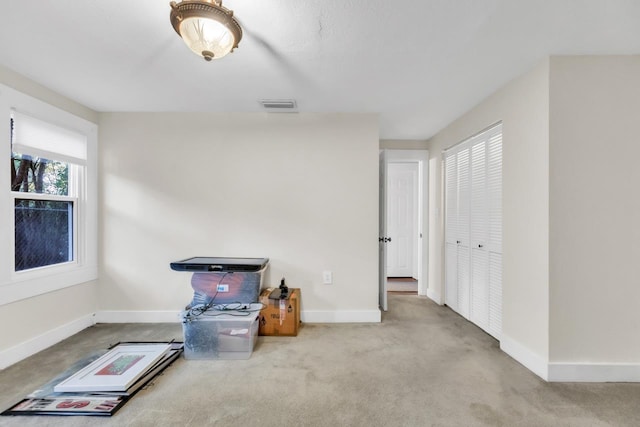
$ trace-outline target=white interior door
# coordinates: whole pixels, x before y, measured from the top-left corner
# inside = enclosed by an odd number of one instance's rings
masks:
[[[488,259],[489,318],[488,332],[500,341],[502,329],[502,131],[500,127],[489,139],[487,145],[487,190],[488,212],[488,230],[487,245]]]
[[[379,165],[379,253],[379,306],[383,311],[387,311],[387,282],[386,261],[387,229],[386,212],[387,208],[386,191],[386,182],[387,170],[386,153],[384,150],[380,152]]]
[[[455,154],[447,156],[444,161],[445,183],[445,270],[445,303],[455,311],[458,311],[457,257],[457,225],[458,221],[457,206],[458,195],[457,180],[457,159]]]
[[[388,199],[386,189],[387,170],[389,163],[412,163],[417,164],[418,174],[417,195],[414,210],[417,209],[417,219],[414,233],[418,241],[414,254],[413,277],[417,278],[418,284],[418,295],[429,296],[437,302],[442,303],[440,294],[429,289],[428,282],[429,242],[428,238],[429,210],[428,198],[429,178],[429,154],[427,150],[391,150],[381,150],[379,166],[379,271],[379,300],[381,309],[387,311],[387,294],[386,279],[388,275],[386,269],[387,254],[389,245],[386,215]]]
[[[387,277],[412,277],[417,278],[417,264],[418,234],[417,230],[418,220],[418,184],[419,166],[418,162],[398,163],[390,162],[387,169],[387,234],[390,239],[387,246]]]
[[[489,325],[489,301],[487,241],[488,229],[488,214],[487,210],[488,202],[486,188],[487,183],[486,142],[482,140],[471,146],[471,210],[472,214],[470,222],[471,270],[471,292],[472,298],[470,319],[486,331]]]
[[[457,215],[457,266],[458,273],[457,277],[458,295],[458,312],[464,317],[469,318],[470,312],[471,293],[470,280],[470,237],[469,233],[470,209],[470,151],[468,148],[457,152],[457,176],[458,192]]]

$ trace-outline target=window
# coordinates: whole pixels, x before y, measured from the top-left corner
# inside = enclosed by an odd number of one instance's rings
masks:
[[[69,185],[77,173],[78,165],[51,159],[61,154],[54,152],[47,154],[47,158],[38,156],[38,150],[33,149],[36,143],[54,150],[59,146],[45,143],[60,138],[65,141],[65,136],[54,128],[46,129],[40,121],[13,113],[10,119],[12,152],[11,159],[11,189],[14,202],[14,270],[18,271],[75,261],[76,257],[74,253],[74,242],[77,201],[77,185]],[[82,136],[78,135],[79,143],[85,145]],[[77,163],[84,163],[84,159],[78,159]],[[44,132],[37,132],[39,127]]]
[[[10,243],[1,249],[0,256],[10,261],[0,261],[0,305],[91,280],[97,278],[97,242],[96,170],[97,126],[92,123],[0,85],[0,107],[6,112],[7,142],[10,149],[4,152],[12,158],[5,162],[9,170],[0,168],[0,173],[6,173],[7,182],[2,200],[11,221],[3,220],[0,239],[6,239]]]

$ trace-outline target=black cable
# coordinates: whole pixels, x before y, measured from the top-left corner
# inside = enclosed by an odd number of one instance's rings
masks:
[[[227,275],[231,274],[231,272],[225,272],[222,276],[218,282],[215,287],[216,291],[214,295],[206,302],[201,304],[197,304],[193,306],[188,309],[185,317],[189,322],[192,317],[196,317],[201,315],[209,309],[212,305],[218,293],[219,286]],[[196,296],[198,295],[196,292]]]
[[[234,272],[225,272],[216,285],[216,293],[204,303],[194,305],[188,309],[185,316],[185,320],[189,322],[195,317],[199,316],[216,317],[224,314],[233,316],[246,317],[261,310],[267,306],[259,302],[261,308],[252,308],[250,304],[238,302],[214,305],[213,303],[218,293],[219,286],[227,275]]]
[[[249,304],[242,303],[236,302],[235,303],[221,304],[216,305],[212,306],[210,310],[202,313],[201,314],[208,317],[213,317],[223,315],[228,315],[233,316],[244,317],[249,316],[254,313],[259,312],[267,306],[261,302]],[[258,309],[251,306],[254,304],[259,304],[260,306]]]

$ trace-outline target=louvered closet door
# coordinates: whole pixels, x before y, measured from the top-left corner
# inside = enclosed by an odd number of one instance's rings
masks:
[[[470,311],[471,294],[470,283],[470,252],[469,248],[470,234],[470,148],[461,149],[457,154],[457,178],[458,182],[457,221],[457,271],[458,312],[465,317],[469,319]]]
[[[470,148],[466,148],[445,155],[445,207],[446,211],[445,236],[445,301],[448,306],[465,317],[469,319],[471,298],[470,279],[469,222],[470,206]]]
[[[489,130],[472,138],[447,151],[445,158],[445,278],[446,291],[445,298],[447,305],[500,340],[502,328],[502,129],[500,124]]]
[[[487,144],[487,190],[488,212],[488,239],[487,243],[488,255],[489,314],[488,332],[500,340],[502,329],[502,130],[501,125],[495,132],[490,135]]]
[[[488,330],[489,324],[489,297],[488,274],[488,255],[487,246],[488,224],[487,175],[487,164],[486,141],[481,140],[471,145],[471,217],[470,222],[471,244],[471,312],[470,319],[484,330]]]
[[[445,303],[454,310],[458,311],[457,274],[457,246],[456,242],[457,226],[457,156],[454,154],[446,157],[444,166],[445,172],[445,210],[446,214],[445,219]]]

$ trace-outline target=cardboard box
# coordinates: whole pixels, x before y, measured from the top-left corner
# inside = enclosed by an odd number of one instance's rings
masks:
[[[299,288],[289,288],[290,295],[288,299],[281,299],[277,300],[269,299],[269,294],[276,288],[267,288],[262,291],[260,295],[260,302],[266,306],[260,311],[259,328],[259,335],[266,336],[297,336],[300,325],[300,304],[301,294]]]

